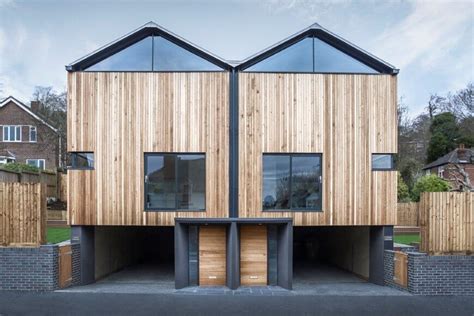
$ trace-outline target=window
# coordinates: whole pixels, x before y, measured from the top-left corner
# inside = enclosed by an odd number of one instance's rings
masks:
[[[26,162],[29,165],[34,166],[41,170],[44,170],[45,168],[45,159],[27,159]]]
[[[21,142],[21,140],[22,126],[9,125],[5,125],[4,127],[3,125],[3,141],[8,142]]]
[[[149,36],[137,42],[87,68],[86,71],[220,71],[223,69],[186,49],[160,36]]]
[[[394,170],[394,155],[392,154],[372,154],[372,170]]]
[[[36,142],[37,140],[37,130],[35,126],[30,126],[29,131],[29,138],[30,142]]]
[[[263,154],[263,210],[283,210],[320,211],[322,208],[322,181],[321,154]]]
[[[439,168],[438,166],[438,177],[443,178],[445,169],[444,166],[440,166]]]
[[[70,169],[94,169],[94,153],[90,152],[72,152],[69,157],[70,163]]]
[[[245,70],[251,72],[288,72],[344,73],[378,73],[377,71],[345,53],[316,37],[307,37],[284,49],[256,63]]]
[[[170,154],[145,154],[145,209],[150,210],[205,210],[205,154]]]

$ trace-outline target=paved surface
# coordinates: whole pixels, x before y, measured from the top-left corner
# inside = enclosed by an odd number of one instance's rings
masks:
[[[410,296],[357,297],[351,296],[289,296],[284,298],[268,296],[224,296],[218,295],[210,296],[173,295],[115,294],[93,293],[30,293],[0,292],[0,315],[112,315],[116,316],[123,315],[208,315],[270,315],[274,316],[283,315],[394,315],[452,315],[461,316],[474,314],[474,297],[432,297]]]
[[[383,296],[387,295],[396,296],[410,295],[408,293],[391,288],[369,283],[353,274],[330,265],[322,264],[299,264],[295,266],[294,275],[293,290],[289,291],[277,286],[253,287],[241,287],[236,290],[231,290],[225,287],[190,287],[175,291],[174,282],[173,266],[165,265],[142,264],[130,267],[113,274],[93,284],[69,288],[58,292],[82,293],[161,294],[208,295],[271,296],[290,296],[299,295],[324,296],[328,295],[337,296]]]

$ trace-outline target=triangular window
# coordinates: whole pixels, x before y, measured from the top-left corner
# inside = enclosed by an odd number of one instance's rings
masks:
[[[162,37],[154,37],[153,70],[158,71],[218,71],[222,70],[220,67],[193,53],[181,47]]]
[[[88,71],[152,71],[152,47],[153,43],[152,36],[149,36],[114,54],[86,69]]]
[[[318,73],[378,73],[377,71],[345,53],[321,40],[315,37],[308,37],[280,51],[245,69],[245,71],[254,72],[287,72]]]
[[[312,38],[306,38],[261,61],[246,69],[246,71],[263,72],[313,72],[313,43]]]

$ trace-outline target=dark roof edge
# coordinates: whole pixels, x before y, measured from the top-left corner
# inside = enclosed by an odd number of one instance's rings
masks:
[[[238,70],[243,70],[275,53],[280,51],[289,46],[310,35],[313,35],[323,40],[329,44],[369,66],[381,72],[396,75],[399,73],[399,69],[354,44],[335,34],[316,23],[315,23],[310,26],[255,54],[240,62],[236,67]]]
[[[178,45],[215,64],[224,69],[231,69],[232,67],[226,60],[190,42],[176,34],[151,21],[113,41],[78,59],[65,66],[66,70],[70,72],[82,70],[114,54],[132,44],[150,35],[160,35]]]

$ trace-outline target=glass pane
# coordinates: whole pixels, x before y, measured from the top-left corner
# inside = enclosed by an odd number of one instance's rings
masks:
[[[289,209],[289,197],[290,161],[290,157],[281,155],[263,155],[263,210],[274,209]]]
[[[153,70],[160,71],[218,71],[222,70],[220,67],[193,53],[173,43],[162,37],[154,37],[154,61]]]
[[[8,140],[11,141],[15,141],[15,126],[9,126],[9,136]]]
[[[74,153],[73,162],[74,163],[73,167],[76,168],[94,168],[94,154],[92,153]]]
[[[315,72],[342,73],[377,73],[377,71],[364,64],[332,46],[317,38],[314,38],[314,48]]]
[[[32,166],[37,167],[37,161],[32,159],[28,159],[27,162],[27,164]]]
[[[175,155],[155,155],[153,156],[147,156],[146,163],[146,168],[147,172],[146,177],[146,196],[147,208],[176,209],[176,181],[175,176],[176,172],[175,163]]]
[[[86,71],[152,71],[152,37],[149,36],[105,59],[87,68]]]
[[[30,130],[30,141],[35,142],[36,140],[36,129],[35,127],[31,127]]]
[[[306,38],[269,57],[246,69],[245,71],[278,72],[313,72],[313,55],[312,38]]]
[[[38,168],[42,170],[46,169],[45,168],[44,164],[44,160],[38,160]]]
[[[178,209],[199,210],[205,210],[205,155],[177,155],[178,167]]]
[[[15,139],[17,141],[21,141],[21,134],[22,130],[21,126],[16,126],[16,130]]]
[[[5,141],[9,140],[9,133],[8,135],[9,130],[8,126],[4,126],[3,129],[3,140]]]
[[[392,155],[388,154],[373,154],[372,157],[372,169],[383,169],[381,170],[388,169],[392,169]]]
[[[291,180],[292,194],[292,209],[305,209],[320,210],[321,208],[322,193],[320,184],[321,168],[321,160],[319,156],[294,156],[292,159],[292,176]]]

